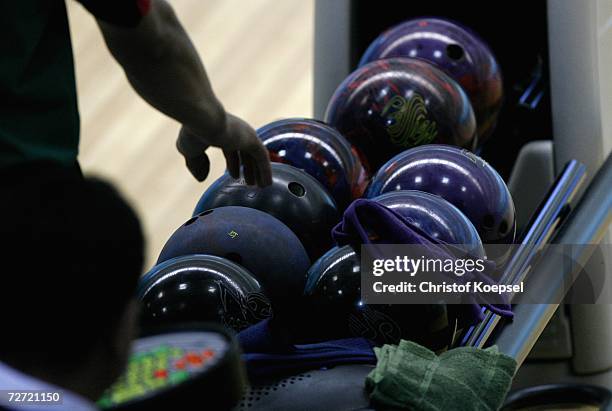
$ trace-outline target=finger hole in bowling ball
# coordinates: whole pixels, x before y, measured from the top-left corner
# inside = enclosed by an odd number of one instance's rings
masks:
[[[499,227],[499,233],[503,235],[507,233],[508,229],[508,225],[507,221],[503,220],[502,220]]]
[[[193,223],[197,220],[197,217],[193,217],[191,218],[184,223],[184,226],[187,226]]]
[[[450,58],[454,60],[459,60],[463,57],[464,53],[464,51],[462,47],[456,44],[451,44],[446,47],[446,52],[449,58]]]
[[[225,258],[237,264],[241,264],[242,262],[242,258],[240,254],[232,252],[225,254]]]
[[[492,229],[494,226],[494,217],[491,215],[485,215],[483,219],[483,225],[485,229]]]
[[[212,213],[214,210],[212,209],[208,209],[210,210],[207,210],[198,214],[197,217],[201,217]]]
[[[291,193],[298,197],[301,197],[305,195],[306,191],[303,185],[300,184],[296,182],[292,182],[288,184],[288,188]]]

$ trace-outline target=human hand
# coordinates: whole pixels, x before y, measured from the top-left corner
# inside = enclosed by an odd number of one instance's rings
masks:
[[[246,183],[250,185],[256,184],[263,187],[272,183],[271,170],[268,152],[257,136],[255,130],[240,118],[227,113],[225,126],[222,133],[209,140],[185,126],[181,128],[177,142],[177,149],[184,157],[188,168],[194,177],[199,181],[203,181],[209,173],[210,163],[205,151],[211,144],[222,148],[226,161],[228,171],[233,178],[238,178],[242,167]],[[215,144],[208,143],[211,139]]]

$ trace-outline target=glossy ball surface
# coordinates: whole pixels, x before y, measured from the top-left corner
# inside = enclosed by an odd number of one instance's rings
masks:
[[[331,230],[340,219],[340,213],[334,200],[321,184],[305,172],[287,164],[272,163],[272,184],[264,188],[247,185],[243,179],[234,179],[227,173],[214,182],[204,193],[198,202],[194,211],[196,215],[206,210],[226,206],[236,206],[253,208],[264,212],[278,219],[293,231],[299,239],[313,262],[332,246]],[[269,231],[262,228],[262,235]]]
[[[334,127],[362,152],[367,159],[371,170],[376,170],[385,162],[398,153],[412,147],[430,143],[444,143],[472,149],[475,143],[476,133],[476,125],[473,111],[467,95],[456,82],[433,65],[421,60],[405,58],[392,58],[369,63],[357,69],[346,78],[335,91],[328,105],[325,117],[327,123]]]
[[[418,58],[433,64],[460,84],[469,97],[474,110],[477,124],[479,142],[485,141],[490,135],[495,127],[503,98],[503,89],[501,69],[492,51],[477,34],[455,22],[440,18],[427,17],[410,20],[388,29],[373,41],[360,60],[360,66],[376,60],[398,57]]]
[[[313,177],[329,191],[340,208],[344,209],[353,199],[361,197],[368,183],[368,177],[359,157],[348,141],[336,130],[322,122],[310,119],[295,118],[276,121],[264,126],[257,130],[257,134],[269,152],[271,161],[288,164],[304,171]]]
[[[224,258],[207,255],[193,255],[173,258],[154,267],[139,280],[139,297],[142,303],[140,324],[144,327],[193,322],[209,322],[221,324],[237,332],[272,315],[271,305],[261,286],[251,273],[244,268]]]

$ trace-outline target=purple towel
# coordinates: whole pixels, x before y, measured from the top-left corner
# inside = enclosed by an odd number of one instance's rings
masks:
[[[248,375],[252,379],[269,378],[284,375],[294,375],[300,372],[346,364],[376,364],[376,357],[370,344],[365,338],[351,338],[304,345],[293,345],[288,343],[288,339],[275,327],[269,318],[242,331],[238,335],[238,339],[241,345]]]
[[[465,252],[452,245],[441,241],[432,237],[397,212],[377,202],[366,199],[357,199],[344,211],[343,220],[332,229],[332,236],[338,245],[353,245],[357,251],[362,244],[412,244],[426,246],[432,257],[443,259],[451,259],[457,256],[465,256]],[[470,325],[478,322],[484,318],[480,304],[472,303],[460,309],[463,317],[461,323]],[[485,304],[484,307],[505,318],[512,318],[513,314],[509,304]],[[493,281],[488,276],[478,273],[469,273],[458,279],[462,281],[478,280],[492,285]],[[487,261],[489,272],[495,269],[494,263]]]

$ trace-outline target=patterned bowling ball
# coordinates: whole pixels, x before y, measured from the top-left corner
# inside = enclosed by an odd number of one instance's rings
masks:
[[[374,61],[359,68],[347,77],[336,90],[331,99],[326,112],[326,121],[340,132],[365,155],[372,170],[376,170],[393,156],[409,148],[430,143],[443,143],[469,148],[474,148],[476,136],[476,128],[473,110],[466,94],[456,82],[434,66],[421,60],[404,58],[394,58]]]

